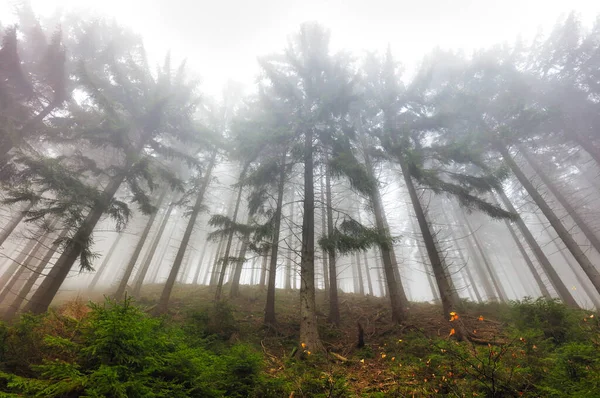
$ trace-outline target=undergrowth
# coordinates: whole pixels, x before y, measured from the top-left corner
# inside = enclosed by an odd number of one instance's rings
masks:
[[[72,302],[62,309],[39,316],[24,315],[13,325],[0,324],[0,396],[17,397],[308,397],[600,397],[600,325],[595,313],[570,309],[556,301],[528,299],[508,305],[463,303],[464,313],[456,314],[479,340],[459,343],[452,339],[447,320],[438,315],[437,307],[417,304],[412,310],[411,324],[395,326],[375,315],[365,321],[366,345],[358,350],[353,343],[355,322],[334,328],[323,323],[320,327],[328,352],[318,353],[297,350],[297,327],[280,323],[277,328],[263,328],[253,308],[238,309],[239,303],[222,303],[200,307],[190,306],[175,316],[159,318],[149,316],[129,299],[117,303],[108,299],[102,304]],[[356,311],[350,296],[347,311]],[[293,319],[293,314],[282,314],[281,318]]]

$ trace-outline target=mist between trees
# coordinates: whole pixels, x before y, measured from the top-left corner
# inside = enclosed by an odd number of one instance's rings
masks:
[[[301,25],[280,52],[259,56],[260,72],[251,94],[243,95],[240,85],[228,84],[219,100],[204,96],[195,76],[166,56],[157,68],[148,62],[140,36],[107,20],[65,14],[59,27],[40,20],[26,4],[18,9],[18,26],[3,26],[0,54],[0,157],[3,219],[0,294],[4,318],[11,319],[21,312],[44,313],[58,294],[105,292],[120,300],[126,295],[142,298],[147,285],[162,285],[162,292],[154,313],[168,312],[172,291],[182,284],[210,285],[218,302],[240,294],[240,285],[256,285],[267,291],[264,323],[276,324],[276,296],[286,289],[298,292],[300,341],[312,350],[321,348],[314,291],[326,290],[329,322],[340,323],[339,291],[387,297],[394,322],[403,323],[413,301],[439,301],[446,316],[461,310],[464,300],[506,302],[528,296],[560,299],[569,307],[600,308],[599,164],[600,160],[600,24],[584,29],[573,14],[557,24],[552,31],[529,42],[494,46],[468,56],[452,51],[432,50],[409,80],[402,75],[402,56],[391,51],[361,55],[330,51],[328,29],[313,22]],[[460,340],[474,337],[457,322],[455,337]]]

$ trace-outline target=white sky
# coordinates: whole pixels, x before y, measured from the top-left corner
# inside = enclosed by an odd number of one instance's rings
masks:
[[[600,12],[600,0],[573,0],[569,1],[547,0],[386,0],[186,0],[31,0],[35,11],[46,16],[57,7],[89,7],[116,18],[143,36],[150,56],[158,61],[170,49],[176,60],[186,58],[191,69],[202,77],[204,91],[211,95],[219,95],[221,88],[229,78],[250,85],[257,72],[256,57],[280,50],[285,46],[287,37],[304,21],[319,21],[332,30],[332,45],[334,49],[348,49],[358,54],[365,50],[383,50],[389,43],[398,59],[411,68],[427,53],[435,47],[471,50],[507,41],[512,42],[520,33],[524,39],[530,38],[540,29],[549,30],[558,18],[573,10],[580,14],[585,23],[590,24]],[[4,23],[10,20],[10,0],[0,0],[0,20]]]

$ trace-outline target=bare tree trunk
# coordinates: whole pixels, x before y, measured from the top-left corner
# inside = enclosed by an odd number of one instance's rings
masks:
[[[293,232],[295,213],[294,209],[295,205],[295,191],[293,188],[292,191],[290,209],[290,240],[289,244],[290,248],[287,252],[286,268],[285,285],[285,289],[289,291],[292,289],[292,257],[295,237]],[[325,256],[323,261],[326,261]]]
[[[114,240],[106,254],[101,264],[97,270],[88,288],[90,290],[94,289],[107,268],[108,268],[108,264],[114,253],[116,248],[122,237],[122,233],[118,233],[116,238]]]
[[[2,245],[14,230],[19,224],[25,216],[26,212],[30,210],[32,206],[31,202],[21,210],[19,211],[17,215],[12,218],[9,223],[5,226],[0,234],[0,246]]]
[[[423,209],[410,174],[408,165],[404,159],[400,164],[406,187],[409,193],[410,199],[413,205],[413,209],[417,219],[436,281],[439,291],[442,305],[445,316],[449,316],[460,307],[461,302],[455,302],[446,271],[438,250],[436,246],[434,237],[430,229]],[[467,332],[461,322],[457,322],[454,328],[457,340],[464,340],[467,336]]]
[[[153,259],[166,227],[169,221],[172,211],[175,206],[175,201],[173,200],[169,205],[162,219],[157,232],[153,239],[150,247],[146,253],[142,262],[142,265],[136,277],[132,293],[134,297],[139,295],[144,281],[148,272]]]
[[[401,280],[397,276],[398,272],[397,267],[397,263],[393,260],[392,253],[394,249],[392,244],[381,242],[379,245],[385,278],[387,285],[387,295],[389,296],[392,310],[392,319],[396,322],[401,322],[405,320],[408,303]],[[379,188],[376,187],[370,198],[374,213],[376,226],[380,234],[388,236],[389,232],[387,228]],[[371,161],[365,148],[364,152],[365,164],[368,174],[374,181],[376,181]]]
[[[28,252],[23,251],[14,262],[17,268],[12,277],[3,287],[0,293],[0,303],[6,303],[6,297],[10,294],[14,297],[23,285],[23,278],[27,276],[26,270],[29,270],[31,266],[35,266],[36,259],[39,252],[47,243],[52,232],[51,231],[59,219],[55,219],[49,227],[49,231],[40,237],[37,236],[30,239],[29,244],[35,243],[35,246]],[[44,229],[43,227],[38,230],[41,234]],[[8,275],[7,273],[3,278]]]
[[[451,236],[456,245],[458,254],[462,264],[463,264],[462,269],[465,271],[468,281],[477,301],[480,303],[483,301],[477,285],[466,260],[459,245],[458,244],[458,240],[455,233],[452,222],[449,217],[447,212],[442,205],[442,211],[441,213],[445,223],[447,224]]]
[[[114,295],[114,298],[119,301],[122,299],[128,284],[129,280],[137,262],[137,260],[142,250],[145,243],[156,218],[156,216],[164,200],[168,190],[164,188],[157,202],[156,210],[152,213],[147,222],[140,238],[126,266],[124,274],[121,279],[118,288]]]
[[[171,293],[173,288],[190,239],[194,228],[197,217],[202,207],[206,190],[209,186],[213,169],[216,163],[217,154],[217,150],[214,150],[206,170],[206,174],[204,178],[185,231],[169,275],[164,287],[160,298],[155,310],[158,313],[162,313],[166,312]]]
[[[520,217],[515,221],[517,226],[531,249],[543,270],[548,277],[550,282],[560,298],[564,302],[571,307],[578,308],[578,305],[568,289],[564,284],[562,280],[537,242],[529,229],[521,217]],[[514,214],[518,214],[515,208],[509,199],[503,191],[497,191],[500,198],[508,210]]]
[[[526,190],[531,198],[533,199],[567,247],[588,277],[598,292],[600,292],[600,272],[594,266],[553,211],[516,163],[505,146],[498,145],[498,149],[505,161],[517,177],[521,184]]]
[[[41,241],[38,241],[40,235],[44,233],[44,226],[37,228],[32,238],[29,238],[28,242],[17,256],[16,259],[12,260],[12,263],[9,267],[3,274],[0,278],[0,289],[6,289],[9,283],[11,278],[17,273],[20,268],[23,268],[22,264],[31,252],[32,253],[37,248],[38,250],[41,243]]]
[[[374,294],[372,282],[367,256],[367,251],[363,251],[363,258],[365,267],[364,268],[367,281],[367,285],[369,293],[370,296],[374,296]],[[358,207],[357,215],[359,224],[363,225],[362,224],[362,218],[360,212],[360,204]]]
[[[314,236],[315,232],[314,212],[315,208],[314,185],[313,144],[313,130],[309,128],[305,132],[304,143],[304,183],[303,218],[301,253],[300,304],[300,342],[304,344],[308,350],[321,351],[323,347],[320,340],[317,322],[315,295],[315,264],[314,260],[315,244]],[[330,274],[330,291],[335,291],[332,278]]]
[[[266,281],[267,267],[269,256],[266,252],[263,255],[263,260],[262,260],[260,277],[259,286],[262,289],[264,289],[266,285]]]
[[[328,232],[327,217],[327,207],[326,202],[325,191],[323,167],[321,167],[320,191],[321,209],[321,234],[325,236]],[[323,274],[325,286],[324,286],[326,294],[329,298],[329,290],[330,286],[329,277],[329,263],[328,261],[329,257],[328,253],[324,250],[322,250],[322,258]]]
[[[212,273],[211,273],[209,285],[211,286],[215,286],[218,280],[219,270],[220,261],[223,254],[224,248],[225,237],[221,237],[218,244],[215,256],[213,262]]]
[[[551,180],[549,176],[544,171],[539,163],[520,145],[519,151],[542,181],[548,188],[552,194],[566,211],[576,224],[597,252],[600,253],[600,239],[595,234],[585,220],[578,214],[576,210]]]
[[[264,324],[274,324],[276,320],[275,311],[275,280],[279,251],[280,234],[285,183],[286,173],[285,175],[286,167],[287,150],[283,153],[280,171],[278,186],[277,202],[274,217],[274,228],[273,239],[271,249],[271,259],[269,269],[269,276],[267,292],[267,297],[265,307],[265,313]]]
[[[215,299],[217,301],[221,300],[223,286],[224,282],[230,255],[232,242],[234,237],[234,230],[232,229],[229,233],[225,249],[225,253],[221,267],[220,271],[219,278],[216,288]],[[243,185],[240,184],[238,189],[236,202],[232,218],[232,222],[236,223],[242,195],[243,189]],[[238,181],[242,181],[243,180],[247,170],[247,166],[244,166],[239,178]]]
[[[489,276],[497,294],[501,302],[507,302],[507,297],[505,292],[498,278],[486,253],[483,247],[474,231],[470,222],[466,214],[462,210],[462,214],[469,233],[475,243],[480,256],[483,261]]]
[[[15,299],[4,314],[4,317],[9,320],[14,318],[22,304],[25,300],[38,279],[60,246],[60,241],[66,237],[69,231],[65,228],[47,251],[44,256],[31,272],[31,274],[17,295]]]
[[[378,277],[378,281],[379,287],[381,294],[382,297],[387,297],[388,293],[386,289],[386,284],[384,283],[384,279],[385,275],[382,271],[381,265],[379,259],[381,258],[381,254],[382,253],[378,252],[378,248],[374,248],[373,250],[374,254],[374,259]]]
[[[108,208],[110,201],[115,195],[125,177],[123,174],[112,178],[103,191],[103,200],[92,209],[75,234],[51,270],[35,292],[26,306],[24,311],[40,314],[46,311],[78,258],[93,232],[94,229],[101,217]]]
[[[340,319],[338,293],[337,268],[336,263],[336,254],[334,250],[329,250],[327,253],[328,257],[329,275],[329,312],[328,321],[335,325],[339,325]],[[328,158],[326,155],[325,160],[326,165],[325,172],[325,188],[326,202],[327,224],[327,236],[332,237],[334,232],[333,217],[332,196],[330,170],[328,164]]]
[[[230,297],[235,298],[233,297],[238,297],[240,293],[239,290],[240,281],[244,263],[245,263],[245,256],[247,251],[248,243],[248,237],[243,237],[240,250],[238,254],[239,261],[237,261],[233,275],[231,279]]]
[[[203,245],[200,256],[198,261],[193,280],[193,285],[198,285],[199,276],[201,271],[204,259],[207,252],[207,249],[209,241],[210,240],[206,239]]]
[[[439,293],[437,287],[434,282],[432,276],[432,272],[430,269],[429,263],[426,257],[423,252],[423,250],[415,236],[413,239],[417,248],[420,257],[422,262],[424,271],[427,278],[430,289],[432,293],[433,298],[435,302],[440,302],[440,298]],[[413,219],[412,216],[409,216],[412,230],[414,234],[417,234],[417,228]]]

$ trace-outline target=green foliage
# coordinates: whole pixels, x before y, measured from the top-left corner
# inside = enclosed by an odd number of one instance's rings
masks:
[[[90,304],[90,313],[79,321],[55,314],[37,317],[24,316],[15,326],[6,329],[2,347],[6,354],[2,356],[0,379],[0,391],[34,397],[73,397],[78,396],[101,397],[248,397],[261,382],[262,357],[248,346],[221,347],[218,353],[205,348],[205,340],[195,339],[183,329],[170,325],[162,320],[150,317],[126,299],[122,304],[108,300],[102,305]],[[211,314],[208,330],[226,329],[231,322],[231,311],[224,307],[215,309]]]
[[[334,230],[332,235],[321,237],[318,242],[321,248],[328,252],[333,251],[344,254],[360,251],[365,251],[376,245],[384,245],[390,248],[398,238],[389,236],[388,234],[383,234],[376,228],[365,227],[356,220],[345,218]]]

